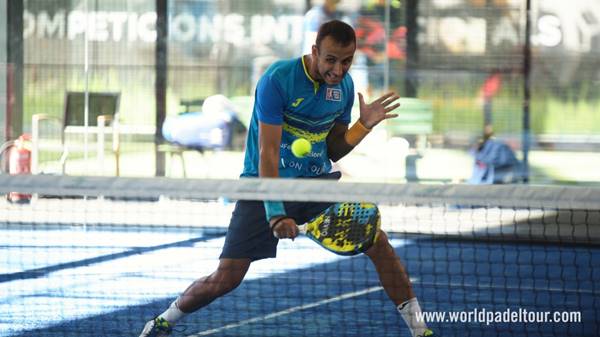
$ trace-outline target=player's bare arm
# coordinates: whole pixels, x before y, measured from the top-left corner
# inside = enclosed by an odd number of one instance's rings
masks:
[[[279,177],[279,170],[280,150],[282,129],[282,125],[273,125],[259,122],[259,176],[266,178],[274,178]],[[294,219],[285,217],[274,217],[268,220],[270,225],[277,237],[282,238],[295,238],[298,234],[298,228]]]
[[[344,141],[344,134],[348,131],[348,127],[346,124],[336,123],[334,125],[328,134],[326,139],[327,145],[328,156],[332,161],[336,162],[350,152],[354,147],[350,145]]]
[[[359,121],[350,129],[345,125],[337,123],[332,128],[327,137],[327,146],[330,159],[335,162],[342,158],[352,150],[372,128],[384,120],[397,117],[398,115],[391,112],[401,105],[397,102],[399,96],[393,92],[389,92],[368,104],[364,101],[362,94],[358,92],[360,108],[360,114]]]
[[[259,122],[259,176],[267,178],[275,178],[279,177],[278,165],[280,157],[280,149],[282,129],[282,125],[275,125]]]

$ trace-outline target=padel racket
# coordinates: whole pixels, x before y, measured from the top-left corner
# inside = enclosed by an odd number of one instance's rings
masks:
[[[378,231],[380,227],[380,214],[376,205],[372,203],[343,202],[334,204],[306,223],[299,226],[299,231],[323,247],[332,252],[339,255],[355,255],[364,252],[370,248],[377,238]]]

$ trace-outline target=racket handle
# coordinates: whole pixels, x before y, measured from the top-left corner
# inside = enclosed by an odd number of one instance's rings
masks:
[[[307,231],[307,224],[305,223],[306,224],[298,225],[298,234],[300,234],[305,235]]]

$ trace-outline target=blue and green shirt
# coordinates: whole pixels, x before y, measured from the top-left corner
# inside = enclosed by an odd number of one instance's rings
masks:
[[[282,125],[282,139],[280,147],[280,154],[279,173],[280,177],[309,177],[328,173],[331,169],[331,162],[327,153],[326,138],[334,123],[349,124],[351,117],[351,111],[354,100],[354,86],[350,75],[346,74],[341,82],[336,85],[329,85],[315,81],[309,75],[304,61],[302,57],[294,59],[278,61],[271,65],[258,82],[255,94],[255,102],[247,138],[244,166],[242,177],[257,177],[259,164],[258,127],[258,122],[274,125]],[[295,157],[291,152],[291,143],[298,138],[304,138],[312,142],[312,151],[306,156],[302,158]]]

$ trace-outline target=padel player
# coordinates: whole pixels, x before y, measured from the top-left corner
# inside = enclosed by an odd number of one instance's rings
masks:
[[[368,105],[359,92],[360,118],[349,128],[354,97],[353,81],[348,73],[356,48],[356,36],[352,27],[342,21],[332,20],[320,26],[312,53],[295,59],[278,61],[269,67],[257,84],[254,107],[247,139],[242,177],[276,177],[293,178],[306,177],[337,178],[330,172],[332,163],[347,155],[380,121],[397,116],[389,113],[399,106],[397,94],[387,93]],[[278,240],[273,234],[280,238],[294,238],[298,233],[297,225],[310,219],[331,205],[326,203],[238,201],[234,209],[217,270],[211,274],[195,281],[161,314],[146,324],[140,336],[168,336],[172,327],[186,315],[194,312],[234,289],[241,283],[252,262],[261,259],[275,257]],[[405,321],[413,336],[435,336],[424,323],[417,320],[416,313],[421,310],[405,270],[384,232],[380,232],[377,241],[366,253],[374,265],[383,287]],[[312,144],[311,153],[301,159],[293,156],[290,149],[291,141],[300,137],[308,139]]]

